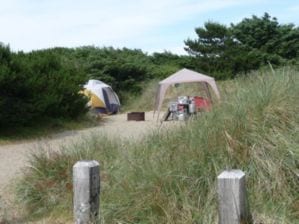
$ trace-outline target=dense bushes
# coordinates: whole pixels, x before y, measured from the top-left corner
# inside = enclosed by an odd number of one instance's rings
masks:
[[[107,48],[90,48],[82,48],[76,49],[75,54],[81,54],[82,51],[86,51],[88,64],[85,65],[85,70],[89,77],[101,80],[108,83],[121,95],[122,92],[140,93],[141,89],[140,87],[140,83],[145,82],[152,77],[151,76],[150,70],[152,67],[149,57],[140,50],[121,49]]]
[[[49,51],[38,51],[27,54],[21,53],[12,53],[7,46],[0,45],[0,101],[0,125],[1,129],[24,125],[29,125],[35,123],[39,120],[46,120],[49,118],[75,118],[84,112],[86,101],[82,96],[78,95],[80,88],[79,84],[83,83],[85,78],[82,72],[69,61],[63,61],[60,56]]]
[[[11,52],[8,46],[0,45],[0,95],[1,93],[0,106],[1,111],[0,118],[0,126],[4,129],[16,126],[28,125],[35,123],[36,119],[45,120],[49,118],[75,118],[84,112],[86,100],[77,94],[80,89],[80,85],[84,84],[88,79],[98,79],[107,83],[113,87],[120,97],[122,103],[136,95],[140,94],[143,87],[147,82],[155,77],[162,78],[174,72],[182,66],[187,64],[189,57],[181,57],[167,52],[150,56],[147,55],[140,50],[105,48],[87,47],[83,47],[71,49],[65,48],[56,48],[25,53],[20,52],[16,53]]]
[[[152,55],[148,55],[140,50],[123,48],[124,49],[116,49],[109,47],[101,48],[90,46],[71,49],[61,48],[50,49],[51,52],[61,55],[73,61],[84,70],[86,79],[96,79],[104,81],[113,87],[120,97],[122,103],[126,103],[128,99],[128,96],[140,95],[144,85],[155,77],[160,79],[164,78],[183,67],[190,67],[191,58],[188,56],[179,56],[168,52],[160,53],[155,53]]]

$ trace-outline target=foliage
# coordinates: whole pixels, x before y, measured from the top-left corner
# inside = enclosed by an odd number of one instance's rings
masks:
[[[292,24],[280,25],[275,17],[271,18],[271,16],[266,12],[263,17],[259,18],[257,16],[253,16],[250,19],[246,18],[239,23],[235,25],[232,24],[232,30],[234,37],[238,39],[241,43],[253,49],[258,49],[262,52],[275,56],[275,54],[277,58],[291,59],[299,57],[299,28]]]
[[[80,89],[79,85],[82,81],[84,76],[81,71],[68,61],[62,61],[60,57],[47,50],[43,51],[38,51],[27,54],[21,52],[17,54],[11,53],[8,47],[4,46],[0,46],[0,55],[4,59],[0,61],[0,112],[0,126],[3,128],[34,124],[37,120],[45,120],[48,118],[75,118],[85,112],[85,108],[86,100],[81,97],[78,93]]]
[[[195,58],[196,66],[197,69],[214,75],[218,78],[223,79],[234,77],[240,73],[247,73],[258,68],[263,65],[270,63],[277,66],[288,63],[293,63],[299,55],[299,28],[292,24],[280,25],[275,17],[272,19],[270,15],[265,13],[263,17],[252,16],[252,18],[246,18],[236,25],[232,24],[228,27],[215,22],[206,22],[203,27],[196,28],[195,31],[198,36],[196,40],[187,39],[185,42],[186,46],[186,51]]]
[[[148,58],[142,51],[138,50],[122,49],[116,49],[109,47],[111,48],[104,48],[100,49],[96,48],[80,48],[75,50],[75,54],[82,54],[82,52],[86,51],[87,56],[86,60],[88,63],[85,68],[89,78],[93,78],[102,80],[108,83],[118,92],[122,90],[134,92],[140,92],[140,87],[138,86],[141,81],[147,80],[150,76],[149,72],[150,62]]]
[[[31,163],[18,187],[18,197],[26,206],[31,216],[39,214],[48,215],[58,211],[68,211],[71,220],[72,202],[71,172],[74,162],[83,159],[95,159],[101,162],[101,215],[103,223],[217,223],[217,215],[215,183],[216,176],[224,169],[239,168],[247,173],[247,183],[249,194],[249,200],[255,223],[295,223],[299,222],[298,205],[298,178],[296,174],[299,170],[298,131],[298,73],[291,69],[265,72],[260,71],[232,81],[222,83],[221,90],[223,96],[221,104],[215,105],[214,110],[199,117],[192,122],[181,125],[177,128],[158,131],[137,142],[124,142],[117,139],[110,139],[105,136],[93,136],[79,144],[55,153],[50,151],[32,155]]]
[[[153,73],[154,78],[158,78],[163,79],[167,77],[171,74],[177,71],[182,68],[188,68],[192,69],[192,58],[188,56],[182,55],[181,56],[173,54],[173,53],[165,51],[166,52],[160,53],[154,53],[151,57],[151,59],[154,65],[154,69]]]
[[[230,64],[233,62],[232,58],[235,54],[234,50],[238,47],[238,43],[234,41],[230,33],[229,29],[225,26],[218,23],[212,22],[206,22],[203,29],[201,27],[194,29],[198,36],[198,39],[194,41],[189,38],[185,43],[187,47],[185,48],[188,53],[192,55],[196,56],[197,66],[199,68],[203,71],[207,73],[217,75],[218,71],[224,72],[220,70],[230,70],[228,68],[234,65]],[[244,55],[240,55],[241,58]]]
[[[90,46],[71,49],[56,48],[52,50],[66,57],[70,60],[74,60],[84,71],[86,76],[86,80],[91,79],[98,79],[110,84],[120,97],[122,104],[127,104],[130,98],[140,95],[143,88],[151,79],[164,78],[183,67],[190,67],[190,57],[186,56],[179,56],[168,52],[160,53],[155,53],[150,56],[137,49],[132,50],[127,48],[117,49],[110,47],[99,48]]]

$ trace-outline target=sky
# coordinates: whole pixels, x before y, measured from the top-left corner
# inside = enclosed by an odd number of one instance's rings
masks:
[[[236,24],[246,18],[250,18],[254,15],[261,17],[266,12],[277,19],[280,24],[292,23],[299,27],[299,0],[294,0],[0,0],[0,42],[10,46],[11,50],[28,52],[34,50],[57,47],[75,47],[86,46],[124,48],[139,49],[148,54],[167,51],[177,54],[187,54],[184,50],[184,40],[189,38],[196,39],[195,28],[202,27],[206,21],[218,22],[229,26],[232,23]]]

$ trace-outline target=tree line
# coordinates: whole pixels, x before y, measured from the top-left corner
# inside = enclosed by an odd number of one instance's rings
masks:
[[[201,27],[195,28],[198,39],[186,39],[185,44],[185,49],[188,55],[177,55],[170,52],[156,53],[149,55],[138,49],[117,49],[110,47],[99,48],[92,46],[73,48],[56,48],[34,51],[29,53],[17,52],[12,52],[9,47],[4,44],[0,44],[0,130],[10,127],[35,124],[39,120],[46,120],[52,118],[59,118],[74,119],[86,112],[85,104],[87,99],[78,94],[80,87],[90,78],[99,79],[111,85],[120,96],[124,103],[126,94],[140,94],[143,85],[150,79],[162,79],[179,69],[185,67],[213,76],[217,79],[224,79],[233,78],[239,74],[246,74],[270,62],[274,66],[298,63],[299,51],[299,28],[292,24],[279,24],[276,18],[266,13],[261,17],[254,16],[244,19],[239,23],[228,26],[215,22],[208,21]]]
[[[232,24],[228,27],[216,22],[206,22],[203,27],[196,28],[195,31],[198,37],[196,40],[188,39],[185,42],[185,50],[195,59],[193,64],[196,69],[212,74],[220,79],[232,78],[239,74],[246,74],[252,70],[257,69],[266,64],[270,63],[274,66],[278,66],[288,64],[294,64],[298,63],[299,51],[299,28],[292,24],[279,24],[275,17],[272,18],[267,12],[260,18],[256,16],[243,19],[239,24]]]

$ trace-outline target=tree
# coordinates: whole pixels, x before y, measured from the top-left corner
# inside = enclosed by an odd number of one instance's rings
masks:
[[[205,23],[203,28],[201,27],[194,29],[198,36],[198,39],[194,40],[189,39],[185,41],[186,46],[185,49],[188,53],[194,57],[194,62],[198,71],[206,72],[219,78],[223,78],[232,77],[236,74],[242,70],[243,63],[240,63],[240,54],[243,57],[247,49],[240,44],[236,39],[234,39],[231,33],[231,30],[224,25],[218,23],[212,22]]]
[[[174,54],[168,51],[165,51],[161,53],[155,53],[154,52],[152,56],[150,56],[151,60],[154,65],[153,67],[152,65],[152,74],[153,72],[155,78],[163,79],[167,77],[171,74],[177,71],[182,68],[188,68],[193,69],[192,64],[191,57],[186,55],[180,55]]]
[[[229,27],[213,22],[206,22],[203,27],[196,28],[195,31],[199,37],[195,40],[185,40],[186,50],[190,55],[194,57],[194,63],[199,71],[207,72],[219,78],[224,78],[233,77],[239,73],[246,73],[251,70],[257,69],[262,65],[270,62],[274,65],[279,65],[293,59],[299,58],[299,29],[292,24],[284,25],[280,25],[275,17],[271,18],[269,14],[265,13],[263,17],[252,16],[252,18],[246,18],[236,25],[233,24]]]
[[[284,59],[293,59],[299,56],[299,28],[294,26],[293,24],[289,24],[283,25],[279,24],[276,18],[270,16],[267,12],[260,18],[254,15],[252,18],[245,18],[239,23],[235,25],[231,24],[233,36],[244,45],[252,49],[258,50],[266,55],[265,60],[267,60],[274,57]]]
[[[229,31],[227,27],[218,23],[212,22],[206,22],[203,28],[201,27],[195,29],[196,34],[198,35],[198,39],[197,40],[193,40],[189,39],[184,42],[188,46],[184,49],[192,55],[199,56],[207,58],[217,58],[222,55],[225,47],[225,42],[227,42],[230,38],[230,36]]]

